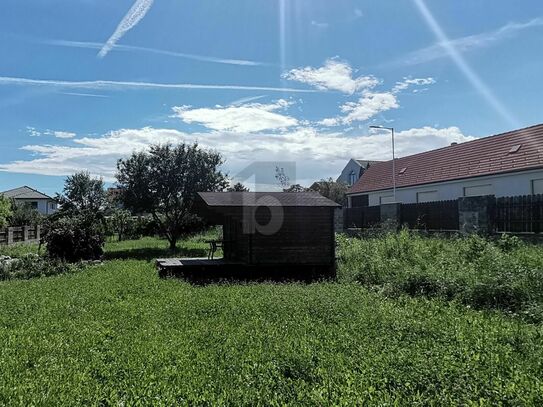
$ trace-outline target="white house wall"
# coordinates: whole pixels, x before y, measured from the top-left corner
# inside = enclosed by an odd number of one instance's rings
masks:
[[[40,214],[45,215],[49,215],[54,213],[58,210],[57,203],[54,201],[43,199],[14,199],[18,203],[28,203],[37,202],[37,210]]]
[[[480,177],[409,187],[397,188],[396,193],[396,201],[403,203],[417,203],[417,193],[422,192],[421,196],[427,197],[430,195],[435,196],[437,201],[450,200],[454,200],[464,196],[464,188],[469,188],[469,192],[478,191],[473,187],[484,186],[481,190],[492,191],[496,197],[527,195],[533,194],[533,180],[543,180],[543,170],[533,170],[499,175]],[[374,206],[378,205],[382,202],[390,201],[393,194],[392,189],[366,193],[354,194],[350,196],[363,195],[369,195],[369,205]],[[540,186],[541,181],[535,183]],[[426,194],[429,192],[435,192],[432,194]]]

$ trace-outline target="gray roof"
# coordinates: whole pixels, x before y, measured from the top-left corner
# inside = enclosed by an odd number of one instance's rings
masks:
[[[337,203],[323,196],[316,192],[200,192],[199,195],[208,206],[217,206],[221,207],[228,206],[244,207],[267,206],[275,207],[277,206],[290,207],[340,207]]]
[[[37,199],[35,200],[46,199],[51,200],[52,198],[38,191],[27,186],[20,187],[0,193],[7,198],[18,199]]]
[[[365,168],[374,164],[381,162],[382,161],[368,160],[358,159],[354,159],[358,164]]]

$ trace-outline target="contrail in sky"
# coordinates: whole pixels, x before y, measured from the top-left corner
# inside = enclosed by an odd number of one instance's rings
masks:
[[[15,77],[4,77],[0,76],[0,85],[15,86],[55,87],[61,89],[95,89],[118,90],[143,89],[168,89],[172,90],[179,89],[216,90],[248,90],[270,92],[316,93],[323,92],[318,90],[308,89],[289,88],[262,86],[232,85],[204,84],[178,83],[167,83],[145,82],[97,80],[87,81],[76,81],[54,80],[34,79]]]
[[[252,66],[269,65],[263,62],[239,59],[223,58],[201,55],[191,54],[152,48],[136,46],[115,44],[111,46],[109,51],[139,52],[143,52],[182,58],[206,62],[224,64],[248,66]],[[79,48],[96,49],[103,49],[103,43],[82,41],[56,40],[39,40],[31,39],[33,41],[44,44],[56,46]]]
[[[103,58],[112,50],[115,45],[126,33],[137,25],[145,16],[153,4],[154,0],[136,0],[135,4],[131,8],[119,24],[115,31],[103,47],[98,54],[98,58]]]

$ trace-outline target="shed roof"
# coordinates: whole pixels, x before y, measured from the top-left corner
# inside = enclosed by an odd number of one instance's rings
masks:
[[[395,160],[396,178],[396,187],[404,187],[460,179],[533,169],[543,168],[543,123],[535,126],[500,134],[400,158]],[[349,193],[360,193],[388,189],[392,188],[392,160],[375,163],[368,168],[356,184],[350,189]]]
[[[1,194],[7,198],[18,199],[35,199],[37,200],[42,199],[46,199],[51,200],[51,197],[36,190],[27,186],[23,186],[21,187],[6,191]]]
[[[337,203],[323,196],[316,192],[200,192],[199,195],[209,207],[248,207],[265,206],[274,207],[278,206],[289,207],[340,207]]]

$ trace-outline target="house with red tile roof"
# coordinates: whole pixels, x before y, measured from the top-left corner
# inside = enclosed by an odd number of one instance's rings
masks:
[[[452,145],[438,149],[396,159],[393,166],[392,161],[374,163],[367,169],[356,184],[348,191],[349,207],[364,206],[373,206],[393,202],[409,203],[451,200],[467,196],[493,195],[497,197],[536,194],[543,194],[543,124]],[[395,181],[396,191],[394,198],[393,177]]]

